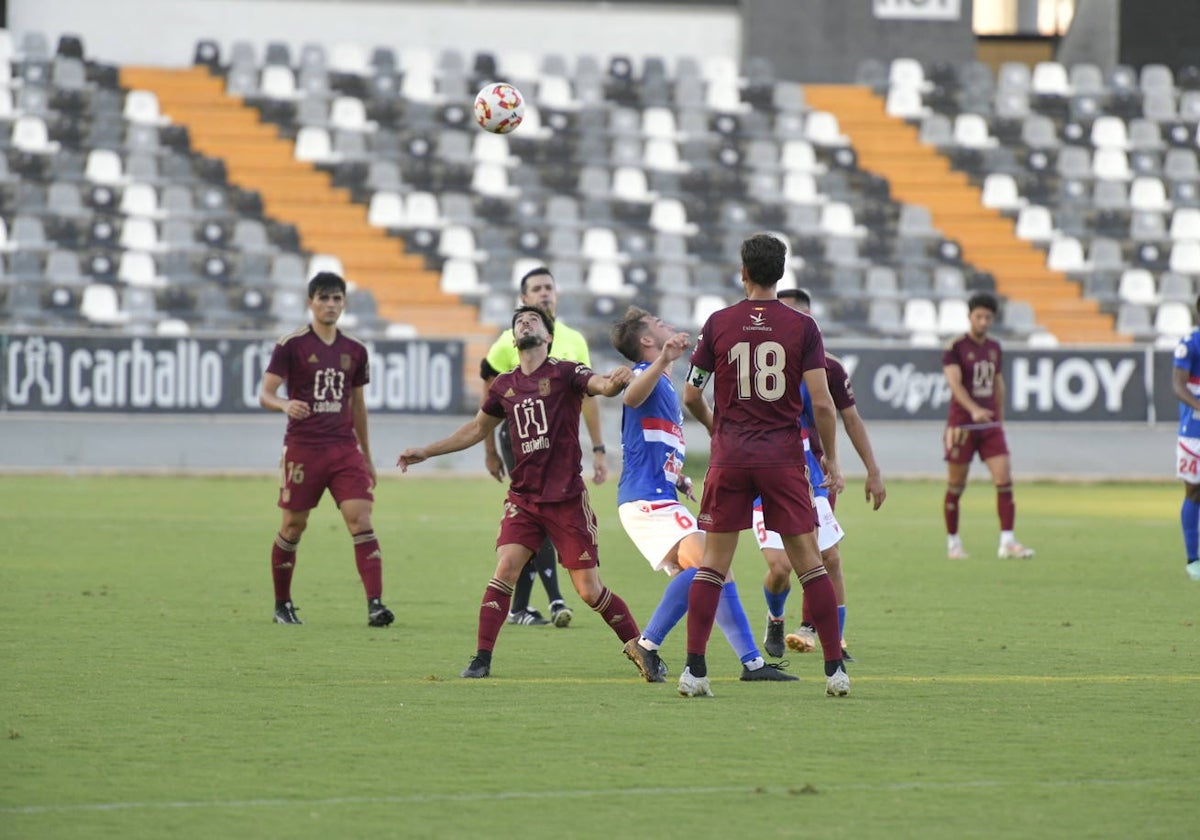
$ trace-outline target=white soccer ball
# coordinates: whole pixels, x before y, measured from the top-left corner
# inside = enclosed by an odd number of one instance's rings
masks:
[[[523,119],[525,105],[523,96],[513,85],[502,82],[491,82],[484,86],[477,95],[474,105],[476,121],[484,129],[492,133],[503,134],[509,133],[518,127]]]

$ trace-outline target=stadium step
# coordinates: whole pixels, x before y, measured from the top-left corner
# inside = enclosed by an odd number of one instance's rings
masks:
[[[202,67],[176,68],[122,67],[121,86],[155,92],[162,112],[176,123],[187,127],[193,150],[224,161],[230,183],[259,194],[267,215],[295,226],[305,251],[337,255],[346,271],[346,280],[371,291],[380,305],[380,314],[388,320],[411,324],[422,337],[464,338],[470,351],[464,362],[464,378],[468,394],[479,392],[477,366],[488,346],[475,346],[495,337],[493,328],[479,324],[477,308],[452,295],[441,293],[439,272],[425,269],[422,257],[406,253],[403,241],[367,224],[366,207],[353,203],[348,190],[332,186],[330,176],[310,163],[296,160],[294,141],[280,135],[276,126],[260,121],[258,112],[243,100],[225,95],[224,80]]]
[[[805,98],[813,108],[833,113],[855,151],[861,168],[887,177],[894,200],[926,207],[931,213],[935,228],[960,244],[964,260],[996,277],[997,292],[1007,298],[1025,300],[1033,307],[1038,324],[1054,333],[1061,343],[1128,343],[1132,338],[1115,333],[1113,316],[1100,311],[1098,303],[1081,297],[1079,287],[1064,274],[1046,268],[1044,252],[1015,236],[1013,220],[982,204],[980,188],[972,184],[966,174],[952,169],[948,158],[919,142],[919,129],[886,113],[885,100],[866,87],[849,85],[805,85]]]

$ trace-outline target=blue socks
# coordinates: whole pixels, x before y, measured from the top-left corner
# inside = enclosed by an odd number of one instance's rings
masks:
[[[790,588],[786,589],[782,592],[777,594],[769,592],[764,586],[764,596],[768,609],[769,615],[778,618],[784,617],[786,604],[790,592]]]
[[[751,662],[761,656],[758,650],[749,621],[739,598],[736,582],[730,581],[724,585],[718,605],[715,621],[733,649],[743,663]]]
[[[1200,505],[1185,497],[1181,509],[1180,518],[1186,557],[1189,562],[1197,559],[1200,548]]]
[[[715,622],[743,663],[751,662],[761,657],[748,619],[739,598],[736,583],[731,581],[724,585],[716,613]],[[690,585],[697,572],[696,567],[681,571],[670,580],[658,605],[642,633],[642,637],[657,646],[661,646],[666,637],[687,612]]]
[[[690,585],[697,572],[697,568],[688,568],[671,578],[656,609],[642,633],[643,637],[656,645],[661,645],[667,635],[683,617],[687,610]]]

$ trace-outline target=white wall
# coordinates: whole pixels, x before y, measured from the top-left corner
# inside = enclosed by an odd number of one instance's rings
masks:
[[[418,47],[438,50],[452,45],[468,55],[483,49],[500,55],[516,51],[534,54],[559,53],[571,58],[581,54],[677,57],[681,55],[740,57],[741,22],[736,7],[687,7],[647,4],[613,6],[605,3],[489,2],[482,0],[445,0],[441,2],[406,2],[402,0],[92,0],[8,0],[8,23],[17,40],[25,30],[43,30],[53,45],[64,32],[82,36],[87,56],[106,62],[141,65],[180,66],[190,64],[197,39],[214,38],[225,51],[234,39],[251,40],[261,49],[269,40],[285,41],[295,50],[305,42],[358,42],[369,46]]]

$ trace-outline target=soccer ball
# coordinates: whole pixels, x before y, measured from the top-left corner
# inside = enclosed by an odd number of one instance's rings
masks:
[[[474,107],[476,121],[484,129],[492,133],[506,134],[517,128],[522,123],[524,112],[524,97],[513,85],[502,82],[492,82],[484,86],[479,92],[475,100]]]

